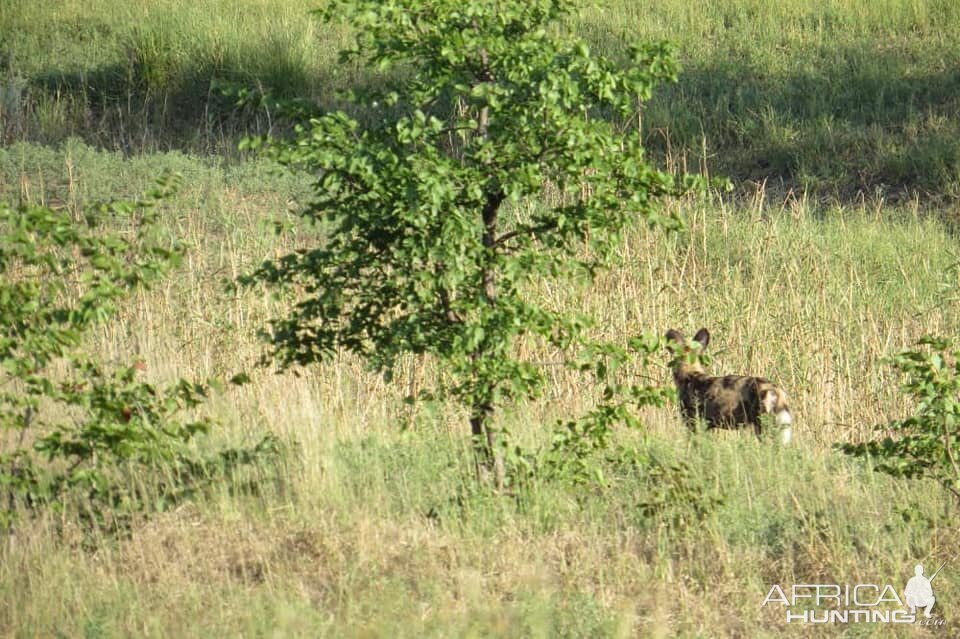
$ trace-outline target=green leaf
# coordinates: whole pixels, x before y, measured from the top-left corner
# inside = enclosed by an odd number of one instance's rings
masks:
[[[356,118],[337,111],[300,121],[291,139],[270,140],[268,153],[291,170],[303,171],[314,179],[313,200],[301,211],[304,222],[322,224],[323,240],[264,263],[239,282],[297,295],[289,312],[272,320],[266,333],[274,360],[283,370],[316,363],[350,353],[363,359],[389,383],[411,355],[428,358],[440,368],[425,396],[453,399],[463,405],[473,428],[504,439],[496,427],[498,410],[508,403],[543,393],[548,363],[527,361],[525,353],[549,350],[559,362],[591,374],[607,388],[597,409],[583,416],[583,426],[594,425],[598,447],[612,424],[636,424],[631,408],[662,400],[661,392],[635,392],[616,382],[630,358],[622,345],[592,343],[587,336],[588,322],[554,311],[548,300],[531,298],[529,291],[544,279],[561,289],[595,277],[611,262],[626,229],[638,221],[674,230],[680,220],[657,210],[661,198],[707,188],[703,180],[677,179],[646,161],[632,116],[657,83],[675,79],[678,69],[669,44],[633,46],[628,62],[604,58],[566,30],[563,19],[575,6],[566,0],[485,2],[332,0],[317,14],[324,20],[350,23],[352,43],[340,58],[373,67],[403,65],[402,79],[350,94]],[[656,352],[656,341],[635,339],[629,348],[644,355]],[[495,467],[496,450],[481,441],[477,454]],[[626,127],[614,115],[631,116]]]

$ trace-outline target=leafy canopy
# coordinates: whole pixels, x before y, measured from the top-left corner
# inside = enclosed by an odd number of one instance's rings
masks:
[[[351,112],[325,113],[298,126],[293,141],[272,141],[270,149],[283,164],[315,175],[314,198],[301,213],[325,232],[321,243],[264,263],[246,280],[293,287],[302,295],[288,316],[273,320],[268,337],[280,366],[311,364],[344,349],[362,356],[389,378],[403,354],[428,354],[444,364],[454,380],[446,390],[470,408],[474,435],[483,433],[495,406],[508,399],[534,395],[545,383],[541,368],[517,355],[517,338],[535,337],[563,352],[585,344],[586,317],[553,310],[530,293],[532,284],[544,279],[590,279],[611,257],[625,228],[642,222],[676,229],[681,221],[658,208],[658,200],[691,187],[652,167],[645,159],[634,117],[657,83],[676,79],[677,67],[666,44],[632,47],[625,66],[593,54],[585,43],[556,25],[573,4],[562,0],[415,1],[333,0],[319,14],[326,21],[344,20],[354,28],[355,40],[341,58],[386,71],[371,87],[353,90]],[[616,353],[609,347],[593,349],[599,361]]]

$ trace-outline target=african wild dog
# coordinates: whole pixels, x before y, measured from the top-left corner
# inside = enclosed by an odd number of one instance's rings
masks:
[[[757,435],[761,434],[761,415],[770,414],[779,428],[782,442],[788,445],[792,434],[792,418],[784,391],[767,379],[749,376],[731,375],[717,377],[706,374],[697,356],[708,346],[710,335],[706,328],[702,328],[696,334],[692,343],[687,341],[680,332],[672,329],[665,333],[672,356],[673,375],[677,387],[681,414],[692,427],[698,418],[705,420],[708,429],[715,428],[729,429],[749,426],[753,428]]]

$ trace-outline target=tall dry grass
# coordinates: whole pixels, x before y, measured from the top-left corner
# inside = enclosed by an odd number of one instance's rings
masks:
[[[771,200],[763,189],[746,202],[677,201],[688,226],[683,235],[633,228],[624,242],[619,265],[593,285],[543,283],[533,292],[559,308],[587,310],[597,317],[597,331],[612,339],[674,327],[709,326],[714,335],[712,371],[766,374],[788,388],[797,418],[795,446],[784,450],[741,433],[689,435],[672,407],[646,410],[644,431],[619,433],[616,440],[659,468],[686,462],[695,493],[721,496],[723,503],[694,525],[676,523],[686,505],[669,503],[661,515],[645,516],[642,505],[661,495],[663,479],[637,467],[602,461],[608,487],[584,491],[536,481],[518,502],[477,491],[471,476],[465,424],[455,407],[421,407],[411,414],[401,400],[409,385],[430,381],[432,365],[411,360],[398,385],[388,385],[347,356],[292,376],[252,368],[262,349],[255,333],[285,302],[257,292],[225,293],[223,283],[263,259],[309,241],[309,230],[275,237],[265,228],[303,185],[272,175],[267,165],[224,166],[175,154],[128,161],[75,144],[64,153],[4,152],[4,184],[17,186],[17,196],[68,207],[72,198],[107,190],[121,166],[127,188],[136,190],[164,166],[185,172],[185,190],[165,208],[170,232],[192,243],[185,266],[163,285],[139,297],[118,322],[103,328],[91,346],[109,360],[141,356],[155,378],[224,376],[251,369],[254,383],[217,398],[205,408],[223,423],[214,439],[239,442],[269,429],[299,447],[281,471],[281,482],[255,495],[233,493],[230,486],[136,527],[126,539],[90,541],[62,521],[37,520],[6,540],[0,572],[2,632],[19,635],[162,636],[256,635],[359,636],[483,635],[586,636],[790,636],[816,633],[783,625],[782,610],[758,607],[771,583],[905,583],[913,563],[956,560],[956,507],[932,483],[892,481],[832,452],[834,442],[869,436],[870,428],[908,410],[883,358],[926,332],[953,333],[958,327],[954,238],[942,224],[915,207],[893,208],[879,201],[825,211],[801,197]],[[547,445],[550,420],[584,410],[595,394],[588,382],[553,366],[547,395],[503,414],[512,432],[529,448]],[[863,627],[861,636],[917,636],[927,630]],[[665,362],[626,371],[669,384]],[[946,578],[936,588],[947,617],[958,592]],[[547,361],[552,354],[533,350],[529,357]]]
[[[675,41],[686,70],[678,85],[661,89],[642,115],[651,154],[672,166],[730,175],[738,182],[736,198],[678,202],[689,229],[673,237],[638,227],[627,234],[619,265],[593,285],[543,282],[532,292],[558,308],[588,310],[598,319],[595,331],[617,341],[643,331],[712,329],[711,371],[765,374],[787,387],[796,416],[795,446],[782,450],[742,433],[689,435],[672,407],[645,410],[643,431],[618,433],[615,441],[636,456],[598,462],[608,483],[586,490],[533,481],[517,500],[491,497],[473,486],[463,416],[452,406],[405,407],[400,398],[436,374],[430,363],[411,359],[392,386],[347,356],[292,377],[253,367],[262,350],[255,332],[286,303],[258,292],[226,293],[223,284],[265,258],[311,242],[309,230],[274,237],[269,222],[310,195],[302,181],[236,157],[235,137],[274,126],[270,112],[238,112],[211,87],[211,79],[236,80],[329,103],[337,89],[372,81],[367,69],[332,65],[345,33],[303,20],[304,5],[291,1],[222,3],[11,0],[0,12],[0,197],[80,210],[90,201],[137,194],[165,167],[184,173],[184,191],[164,208],[168,232],[192,244],[183,268],[94,336],[90,347],[110,361],[142,357],[152,378],[220,376],[251,370],[253,383],[215,398],[205,408],[221,422],[215,441],[249,441],[268,430],[297,445],[273,482],[254,495],[228,486],[137,526],[125,538],[90,538],[63,515],[36,520],[3,540],[0,561],[0,634],[15,636],[617,636],[622,637],[953,636],[959,591],[950,572],[958,559],[957,507],[933,483],[893,481],[833,452],[833,443],[869,437],[871,428],[909,410],[883,358],[927,332],[953,334],[959,329],[956,220],[957,173],[957,4],[949,1],[764,2],[613,2],[586,6],[568,25],[614,57],[628,40],[666,37]],[[935,587],[947,628],[805,628],[784,625],[781,610],[758,606],[771,583],[905,583],[917,561],[948,565]],[[526,448],[547,445],[552,420],[588,408],[597,389],[560,367],[550,366],[546,396],[504,412],[503,421]],[[684,500],[721,496],[724,502],[691,524]],[[665,360],[623,373],[670,383]],[[682,463],[688,479],[650,473]],[[663,512],[645,516],[645,503],[666,499]],[[529,357],[548,362],[555,356],[531,346]]]

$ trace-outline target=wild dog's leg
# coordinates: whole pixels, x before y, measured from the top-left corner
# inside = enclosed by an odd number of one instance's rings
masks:
[[[781,438],[782,444],[786,445],[790,443],[792,436],[792,417],[789,411],[785,408],[776,413],[776,422],[780,429]]]

